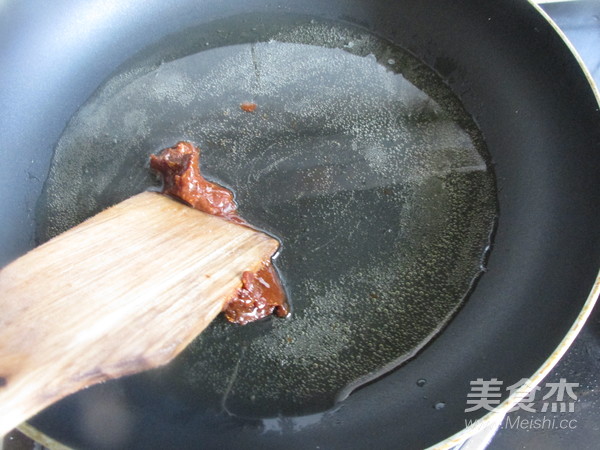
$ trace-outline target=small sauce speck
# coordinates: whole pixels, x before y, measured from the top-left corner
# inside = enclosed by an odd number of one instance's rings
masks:
[[[240,104],[240,107],[243,111],[248,112],[254,112],[257,108],[257,104],[252,102],[244,102]]]

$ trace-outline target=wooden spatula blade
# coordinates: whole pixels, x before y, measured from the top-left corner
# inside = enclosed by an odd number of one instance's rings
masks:
[[[28,253],[0,271],[0,435],[53,402],[72,392],[94,383],[158,366],[168,362],[208,325],[239,286],[242,273],[247,270],[255,271],[278,249],[278,241],[264,234],[198,211],[157,193],[146,192],[114,206]]]

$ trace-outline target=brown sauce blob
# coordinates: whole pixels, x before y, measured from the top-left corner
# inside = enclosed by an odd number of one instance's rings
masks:
[[[249,226],[238,214],[233,192],[204,178],[200,171],[200,151],[190,142],[179,142],[174,146],[163,150],[157,155],[150,155],[150,167],[162,175],[164,184],[163,193],[179,198],[194,208],[210,214],[222,217],[232,222]],[[272,314],[282,317],[288,316],[289,309],[283,287],[270,259],[263,262],[262,267],[255,273],[247,271],[242,274],[242,285],[232,299],[225,304],[223,311],[228,321],[242,325],[262,318]]]
[[[240,107],[243,111],[248,112],[254,112],[257,108],[258,105],[256,103],[250,102],[244,102],[240,104]]]

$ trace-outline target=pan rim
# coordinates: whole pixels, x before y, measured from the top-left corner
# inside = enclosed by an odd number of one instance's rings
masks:
[[[581,311],[565,336],[554,351],[543,364],[522,386],[511,394],[506,400],[484,416],[476,421],[471,425],[429,448],[439,450],[452,448],[462,443],[493,424],[497,424],[504,416],[511,409],[527,396],[535,387],[539,385],[542,381],[557,364],[570,347],[581,331],[597,302],[600,295],[600,271],[599,271],[591,291]]]
[[[600,272],[599,272],[589,295],[582,309],[579,313],[573,324],[558,346],[539,369],[533,374],[523,389],[516,392],[502,403],[495,412],[491,412],[479,420],[477,425],[462,430],[442,441],[431,448],[449,448],[470,437],[499,417],[498,413],[505,413],[516,404],[532,389],[544,379],[567,351],[583,327],[600,295]],[[564,34],[542,9],[535,0],[527,0],[548,22],[570,50],[579,64],[590,86],[598,104],[600,104],[600,94],[589,72],[583,63],[581,58]],[[25,423],[18,428],[31,438],[30,433],[35,433],[37,439],[43,437],[49,440],[48,448],[68,448],[54,440],[27,423]]]
[[[428,449],[450,449],[460,444],[487,428],[497,424],[507,413],[530,393],[535,387],[539,385],[542,381],[558,363],[578,336],[585,324],[600,296],[600,269],[592,288],[582,309],[567,333],[553,352],[536,372],[525,382],[521,388],[515,391],[502,403],[472,424]],[[600,108],[600,90],[581,56],[565,34],[556,23],[543,9],[540,5],[545,0],[528,0],[529,4],[546,20],[570,51],[580,67],[591,88],[597,103]]]

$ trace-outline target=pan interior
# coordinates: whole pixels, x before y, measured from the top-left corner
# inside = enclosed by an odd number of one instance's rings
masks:
[[[71,120],[58,143],[48,179],[38,207],[38,238],[43,242],[107,206],[159,183],[148,170],[148,155],[181,140],[191,140],[201,147],[204,174],[234,190],[243,218],[282,239],[283,247],[275,264],[283,276],[294,311],[289,319],[269,319],[243,327],[233,326],[219,318],[169,366],[140,376],[146,386],[167,384],[172,395],[205,411],[222,411],[241,416],[303,415],[325,410],[356,387],[407,360],[441,330],[463,302],[483,269],[497,212],[495,182],[479,132],[454,95],[433,72],[408,53],[360,29],[314,20],[252,22],[248,17],[241,21],[232,19],[174,36],[119,71],[95,93]],[[242,112],[239,105],[248,100],[259,105],[255,113]]]

